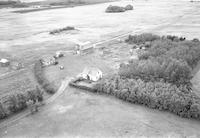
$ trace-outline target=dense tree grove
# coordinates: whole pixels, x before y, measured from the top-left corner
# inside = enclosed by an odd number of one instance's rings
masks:
[[[182,85],[186,85],[191,86],[190,81],[191,77],[191,71],[197,64],[200,59],[200,44],[197,40],[196,42],[192,41],[186,40],[182,37],[170,36],[164,36],[160,37],[156,35],[146,33],[146,34],[137,35],[133,36],[129,36],[129,37],[126,41],[131,44],[133,43],[138,44],[149,42],[149,47],[145,50],[139,52],[139,60],[135,61],[130,61],[128,65],[122,64],[119,71],[120,76],[128,77],[130,78],[137,79],[139,78],[145,81],[156,81],[163,80],[166,82],[174,84],[178,86]]]
[[[24,93],[20,93],[9,95],[6,99],[2,100],[0,100],[0,119],[2,119],[12,114],[20,111],[26,108],[27,108],[27,103],[30,99],[31,100],[35,103],[37,101],[41,102],[42,100],[43,102],[43,93],[37,86],[36,89],[30,90],[28,90],[28,91]]]
[[[192,77],[191,72],[196,66],[200,59],[200,42],[195,39],[191,41],[187,40],[183,37],[171,36],[162,36],[162,37],[148,33],[144,34],[131,36],[131,34],[126,41],[127,43],[146,47],[145,50],[140,50],[138,60],[132,60],[127,64],[121,63],[118,74],[103,79],[95,85],[97,92],[101,92],[112,95],[129,102],[134,103],[142,104],[151,108],[162,110],[166,110],[174,113],[182,117],[200,119],[200,98],[192,90],[192,85],[190,81]],[[148,47],[145,45],[148,44]]]
[[[111,78],[106,78],[100,81],[95,87],[97,90],[97,92],[104,93],[111,95],[113,95],[119,98],[132,103],[142,104],[151,108],[162,110],[167,110],[176,114],[182,117],[193,118],[200,119],[200,98],[183,87],[178,87],[169,83],[161,82],[162,81],[156,82],[144,82],[143,80],[139,79],[123,79],[116,75],[117,76],[115,76]]]

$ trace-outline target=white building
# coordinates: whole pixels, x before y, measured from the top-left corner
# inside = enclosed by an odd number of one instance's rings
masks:
[[[101,70],[97,68],[91,67],[89,68],[85,68],[83,72],[77,76],[80,77],[81,77],[85,79],[93,81],[97,81],[101,79],[103,76],[103,74]]]
[[[2,67],[6,67],[10,65],[10,61],[6,59],[2,59],[0,60],[0,64]]]

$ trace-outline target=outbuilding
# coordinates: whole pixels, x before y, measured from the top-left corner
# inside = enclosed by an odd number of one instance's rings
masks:
[[[1,67],[6,67],[10,65],[10,61],[6,59],[1,59],[0,62]]]

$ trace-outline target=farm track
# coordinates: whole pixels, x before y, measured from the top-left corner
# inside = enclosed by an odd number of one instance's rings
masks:
[[[0,129],[5,128],[3,127],[7,127],[13,123],[20,120],[21,119],[22,119],[27,116],[31,114],[30,110],[29,109],[25,109],[24,111],[20,113],[16,116],[14,116],[10,118],[3,120],[0,124]],[[45,103],[40,106],[45,105],[52,103],[57,97],[58,97],[62,94],[68,85],[68,84],[71,79],[72,78],[66,78],[62,81],[61,85],[56,93],[45,101],[43,102]]]

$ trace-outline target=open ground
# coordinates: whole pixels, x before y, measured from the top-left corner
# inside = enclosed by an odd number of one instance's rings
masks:
[[[181,35],[189,38],[200,38],[199,30],[200,14],[199,8],[200,4],[194,4],[184,0],[158,1],[153,0],[143,1],[133,1],[128,1],[112,2],[110,4],[123,6],[130,3],[134,5],[134,10],[123,13],[109,14],[104,12],[109,3],[104,4],[90,5],[78,7],[45,11],[40,11],[26,14],[12,13],[13,9],[9,9],[1,13],[0,24],[2,26],[0,34],[0,48],[3,53],[1,56],[5,55],[11,58],[18,59],[24,63],[26,67],[31,64],[41,56],[54,54],[57,50],[72,51],[77,41],[83,42],[88,41],[92,43],[111,38],[128,32],[135,33],[150,32],[163,35],[166,34]],[[140,106],[122,102],[113,98],[102,95],[96,95],[83,91],[70,88],[67,88],[62,95],[50,104],[41,108],[39,113],[25,118],[16,122],[9,126],[0,130],[0,137],[123,137],[191,137],[200,137],[199,129],[200,122],[192,120],[183,119],[169,113],[157,111]],[[68,54],[58,62],[66,68],[60,71],[58,66],[51,66],[45,70],[46,75],[49,80],[59,83],[62,79],[68,77],[74,77],[79,73],[87,66],[94,66],[99,68],[106,74],[110,74],[114,72],[119,63],[127,61],[128,53],[130,46],[116,40],[99,46],[104,47],[104,53],[98,50],[91,54],[80,56]],[[69,34],[52,35],[47,34],[51,30],[67,26],[69,25],[76,27],[79,31],[73,32]],[[200,85],[199,80],[200,72],[196,71],[197,72],[193,80],[194,87],[198,89]],[[1,89],[9,90],[11,87],[1,85]],[[2,84],[10,80],[1,79]],[[24,74],[21,71],[18,79]],[[15,76],[10,78],[11,81]]]

